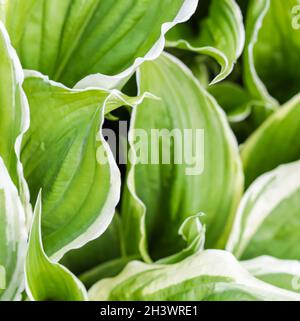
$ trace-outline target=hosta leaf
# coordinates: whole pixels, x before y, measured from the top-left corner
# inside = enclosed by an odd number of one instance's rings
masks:
[[[140,92],[149,91],[161,99],[143,102],[133,111],[129,136],[132,156],[143,153],[143,157],[132,157],[124,196],[122,202],[122,229],[125,253],[130,256],[139,252],[147,259],[147,244],[151,256],[156,259],[178,252],[185,245],[177,232],[184,219],[201,211],[205,213],[203,220],[207,228],[207,246],[223,246],[231,225],[233,213],[241,193],[243,180],[237,145],[223,112],[216,102],[199,84],[188,69],[172,56],[165,54],[153,62],[147,62],[142,65],[138,75]],[[147,139],[153,136],[146,147],[139,142],[146,135]],[[161,160],[164,156],[163,150],[171,153],[170,159]],[[153,134],[153,130],[164,130],[159,138],[158,132]],[[186,152],[177,147],[183,143]],[[174,134],[174,141],[168,139],[170,134]],[[178,130],[182,136],[178,140]],[[156,163],[156,156],[161,158]],[[193,149],[193,153],[187,152]]]
[[[238,257],[244,259],[248,259],[263,255],[269,255],[283,259],[296,259],[300,260],[300,250],[298,245],[300,241],[299,231],[300,227],[300,161],[283,165],[268,173],[261,176],[255,181],[252,184],[246,192],[239,206],[229,241],[226,248],[231,251]]]
[[[180,227],[178,233],[186,243],[186,248],[179,252],[168,257],[159,260],[155,263],[162,264],[170,264],[182,261],[183,259],[203,250],[205,241],[205,227],[202,226],[200,219],[202,216],[202,214],[197,214],[186,218],[182,225]]]
[[[205,238],[205,227],[203,227],[199,218],[203,215],[199,213],[199,214],[188,217],[183,223],[180,228],[178,233],[186,243],[186,247],[181,251],[168,257],[161,259],[155,263],[162,264],[170,264],[175,263],[181,261],[185,258],[203,250]],[[80,275],[80,278],[86,286],[90,287],[91,286],[100,279],[114,276],[121,272],[126,265],[126,264],[135,259],[139,259],[141,257],[138,255],[129,257],[123,256],[110,261],[108,261]]]
[[[79,301],[86,300],[87,298],[86,290],[79,280],[70,272],[64,267],[58,263],[52,262],[47,256],[43,248],[41,230],[41,219],[42,211],[40,194],[36,204],[32,226],[30,234],[28,251],[26,259],[25,269],[26,281],[26,290],[27,294],[31,300],[42,301]]]
[[[92,287],[89,292],[89,298],[94,301],[103,300],[152,300],[156,301],[165,300],[190,300],[205,301],[216,300],[220,301],[237,300],[300,300],[299,294],[277,288],[254,278],[250,273],[246,271],[234,257],[228,252],[217,250],[207,250],[190,257],[178,263],[170,265],[164,265],[148,264],[136,261],[128,264],[124,270],[115,278],[101,280]]]
[[[30,72],[25,80],[24,88],[29,100],[31,115],[31,126],[24,138],[21,157],[24,165],[24,171],[30,190],[32,199],[34,203],[41,187],[43,191],[42,199],[43,211],[42,227],[43,233],[43,241],[46,253],[50,256],[60,259],[68,250],[80,247],[101,235],[106,229],[113,217],[115,207],[119,200],[120,186],[120,174],[110,149],[101,132],[104,114],[122,105],[139,103],[139,99],[127,98],[116,91],[110,91],[98,89],[82,90],[71,90],[58,83],[52,82],[39,74]]]
[[[108,261],[105,262],[87,271],[79,276],[80,279],[84,284],[87,288],[89,288],[99,280],[106,278],[115,276],[122,271],[125,266],[131,261],[138,258],[137,256],[127,257],[125,257],[121,256],[121,257]]]
[[[252,98],[246,90],[240,86],[234,83],[227,81],[209,87],[208,90],[216,99],[218,103],[225,111],[230,122],[235,123],[240,122],[244,120],[249,116],[251,112],[251,108]]]
[[[0,268],[0,300],[18,300],[24,288],[24,278],[23,273],[26,250],[27,233],[25,221],[25,212],[20,199],[16,188],[11,179],[2,159],[0,157]],[[2,282],[3,276],[5,288],[3,291]],[[2,274],[4,270],[4,275]]]
[[[4,266],[0,266],[0,290],[1,290],[5,289],[6,285],[6,272]]]
[[[260,256],[262,257],[255,258],[251,260],[241,262],[244,268],[245,268],[253,275],[257,278],[278,287],[286,289],[291,291],[300,292],[300,262],[291,260],[281,260],[273,257],[267,256]]]
[[[11,35],[24,68],[38,70],[47,75],[54,80],[62,82],[68,86],[73,86],[83,78],[88,77],[80,82],[80,87],[95,86],[112,86],[123,78],[129,76],[142,61],[156,58],[163,50],[165,33],[176,24],[187,20],[196,9],[197,0],[89,0],[35,0],[33,6],[29,0],[6,0],[6,17],[7,27]],[[99,75],[88,75],[98,73],[111,76],[119,74],[115,77],[106,77]]]
[[[37,0],[2,0],[0,7],[0,18],[4,21],[7,28],[11,37],[13,45],[17,45],[20,42],[23,34],[23,29],[25,25],[31,10],[32,10],[34,5]]]
[[[178,33],[175,26],[174,32],[173,29],[168,36],[167,47],[175,47],[210,56],[218,62],[221,68],[219,73],[212,82],[212,84],[221,81],[229,75],[233,69],[235,63],[242,53],[245,39],[245,34],[242,15],[238,5],[236,4],[235,0],[212,0],[211,3],[208,16],[204,20],[199,23],[199,34],[195,36],[191,36],[196,32],[194,31],[186,32],[186,39],[178,39]],[[180,24],[177,28],[182,28]]]
[[[120,241],[120,227],[119,216],[116,212],[112,221],[105,232],[101,236],[94,240],[88,243],[82,247],[71,251],[67,253],[62,259],[61,263],[77,275],[87,271],[105,262],[113,260],[121,256]]]
[[[16,54],[10,43],[7,33],[1,21],[0,22],[0,156],[3,160],[13,182],[17,186],[23,203],[26,208],[28,219],[30,218],[29,198],[28,191],[23,174],[23,169],[19,159],[20,157],[20,147],[23,135],[29,125],[29,112],[27,100],[22,89],[23,77],[23,72],[20,63]]]
[[[225,81],[208,87],[207,89],[216,99],[218,103],[224,110],[230,123],[235,135],[240,143],[244,142],[274,111],[272,108],[266,108],[266,103],[261,100],[254,99],[247,90],[247,89],[232,81]]]
[[[293,20],[292,11],[295,6],[300,4],[298,0],[288,0],[284,1],[278,0],[252,0],[249,6],[246,23],[246,47],[244,60],[245,76],[245,82],[252,94],[257,98],[262,99],[271,105],[277,104],[271,96],[272,96],[281,102],[285,102],[300,91],[300,76],[296,67],[299,63],[300,37],[300,30],[293,28]]]
[[[300,144],[299,140],[300,130],[299,122],[300,116],[300,95],[297,95],[266,120],[253,134],[246,142],[243,146],[241,152],[245,175],[246,184],[247,186],[257,177],[265,172],[273,169],[279,165],[284,163],[288,163],[300,159]]]

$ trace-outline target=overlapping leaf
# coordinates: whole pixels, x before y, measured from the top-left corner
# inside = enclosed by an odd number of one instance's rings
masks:
[[[190,216],[187,218],[185,220],[180,227],[178,233],[186,243],[186,247],[181,251],[168,257],[163,258],[155,262],[158,264],[171,264],[179,262],[190,256],[191,256],[203,250],[205,241],[205,226],[201,225],[200,217],[204,215],[200,214]]]
[[[29,241],[29,246],[27,255],[25,272],[26,276],[26,292],[30,300],[45,301],[80,301],[87,300],[87,294],[85,288],[77,278],[64,267],[58,263],[53,262],[49,259],[44,251],[42,242],[41,227],[42,208],[40,194],[37,200]]]
[[[292,10],[299,4],[299,0],[288,0],[284,1],[278,0],[251,0],[249,6],[246,23],[246,47],[244,61],[245,82],[252,94],[257,98],[264,100],[269,106],[276,105],[276,101],[271,97],[273,96],[282,103],[287,101],[300,91],[300,74],[295,66],[299,65],[300,36],[300,30],[293,27],[293,19]]]
[[[38,70],[52,79],[63,83],[69,86],[73,86],[83,78],[88,77],[79,83],[81,87],[94,86],[112,86],[123,78],[129,76],[142,61],[156,58],[163,51],[164,41],[164,34],[175,25],[188,19],[195,10],[197,5],[197,0],[89,0],[6,0],[5,11],[5,21],[24,68]],[[116,78],[90,74],[103,73],[108,76],[119,74]]]
[[[121,256],[117,258],[109,261],[107,261],[81,274],[79,277],[86,287],[89,288],[93,285],[98,281],[104,278],[116,276],[117,274],[121,272],[126,265],[133,260],[138,259],[138,257],[136,256],[127,257],[123,256]]]
[[[280,289],[258,280],[251,276],[230,253],[218,250],[207,250],[188,258],[178,263],[170,265],[147,264],[136,261],[130,263],[126,267],[117,277],[100,281],[91,288],[89,292],[89,298],[92,300],[153,300],[157,301],[164,300],[195,300],[199,301],[203,300],[207,301],[214,300],[224,301],[231,300],[300,300],[300,295],[292,292]]]
[[[279,165],[297,160],[300,158],[300,146],[299,139],[300,129],[299,125],[300,113],[300,95],[297,95],[266,120],[252,135],[243,146],[241,152],[245,175],[246,184],[247,186],[256,178],[263,173],[273,169]]]
[[[0,154],[13,182],[18,187],[22,202],[26,208],[26,212],[28,217],[28,223],[30,219],[29,197],[26,183],[24,179],[22,166],[20,162],[20,147],[23,135],[29,125],[29,113],[27,100],[22,89],[23,73],[19,60],[14,50],[11,46],[9,38],[4,27],[0,20]]]
[[[292,291],[300,293],[300,262],[292,260],[282,260],[272,257],[266,256],[263,256],[246,261],[241,262],[244,268],[245,268],[253,275],[257,278],[263,281],[271,284],[278,287]]]
[[[234,0],[212,0],[210,6],[208,17],[203,20],[198,22],[199,26],[199,34],[195,35],[195,30],[192,29],[188,31],[180,25],[169,33],[168,38],[167,46],[171,47],[175,47],[210,56],[217,61],[221,68],[219,73],[212,82],[212,84],[220,81],[227,77],[232,71],[235,63],[242,53],[245,39],[245,34],[242,15],[239,7]],[[182,36],[185,39],[177,39]],[[201,10],[201,3],[200,5],[199,10]],[[185,30],[182,34],[182,29]]]
[[[101,236],[94,240],[88,243],[82,247],[71,251],[66,254],[60,262],[74,273],[79,274],[90,270],[98,266],[115,259],[120,258],[121,254],[121,250],[120,248],[121,244],[120,239],[120,227],[119,216],[116,212],[112,221],[105,232]]]
[[[24,172],[30,189],[32,203],[36,200],[39,190],[43,189],[42,202],[43,210],[42,229],[43,241],[46,253],[58,259],[62,257],[68,250],[80,247],[101,235],[106,229],[112,220],[116,205],[119,201],[120,185],[120,175],[111,151],[101,132],[104,114],[122,105],[139,103],[139,98],[127,98],[116,91],[111,92],[106,90],[97,89],[83,90],[71,90],[58,83],[54,83],[39,74],[30,72],[23,86],[29,100],[31,115],[31,125],[23,140],[21,159],[24,165]]]
[[[13,48],[11,47],[9,38],[6,31],[0,21],[0,160],[0,251],[1,281],[0,300],[16,300],[20,299],[20,295],[24,288],[23,267],[25,255],[27,234],[25,220],[25,215],[29,224],[30,218],[29,198],[26,184],[24,179],[22,166],[20,162],[20,146],[23,135],[28,126],[28,110],[27,101],[22,89],[23,73],[18,59]]]
[[[189,217],[184,221],[179,230],[178,233],[186,243],[186,247],[182,251],[159,260],[155,263],[160,264],[172,264],[181,261],[185,258],[199,252],[199,251],[203,250],[205,238],[205,227],[203,227],[200,221],[200,217],[203,214],[198,214]],[[102,279],[115,276],[123,270],[123,269],[129,262],[141,258],[137,255],[135,256],[122,256],[113,260],[105,262],[82,274],[80,278],[87,287],[90,287],[98,281]]]
[[[214,85],[229,76],[242,53],[245,37],[242,14],[238,4],[243,4],[243,14],[248,2],[236,0],[209,0],[201,2],[196,14],[190,22],[169,30],[179,23],[188,20],[196,9],[199,0],[2,0],[0,8],[0,300],[19,300],[26,284],[26,292],[30,300],[87,300],[88,296],[83,283],[88,287],[90,300],[300,300],[300,195],[300,160],[300,150],[299,137],[300,75],[295,66],[299,65],[300,0],[250,0],[247,11],[246,48],[243,59],[243,72],[238,68],[229,81]],[[129,161],[122,202],[121,221],[115,216],[121,185],[120,173],[108,144],[101,133],[104,117],[122,105],[133,106],[129,136]],[[154,99],[144,100],[146,95],[130,98],[116,90],[104,89],[124,85],[138,67],[137,80],[139,93],[152,92]],[[248,189],[240,202],[243,186],[243,174],[237,142],[227,120],[235,131],[247,126],[245,135],[264,122],[242,146],[241,155]],[[196,73],[195,77],[179,60],[168,54],[162,54],[167,31],[170,50],[181,57]],[[28,183],[32,202],[36,204],[26,257],[28,230],[31,220]],[[205,229],[208,248],[225,248],[231,252],[204,249]],[[197,79],[207,86],[213,73],[212,87],[203,89]],[[9,36],[20,58],[22,65],[10,43]],[[28,69],[24,83],[22,67]],[[27,98],[30,106],[31,125],[29,131],[29,111]],[[202,227],[199,213],[204,213]]]
[[[146,101],[137,107],[133,112],[129,137],[132,155],[143,155],[132,159],[132,165],[128,175],[127,184],[122,202],[122,229],[126,254],[131,255],[139,252],[147,259],[148,254],[157,259],[178,252],[183,246],[182,238],[177,234],[180,224],[189,216],[201,211],[205,213],[203,221],[207,228],[207,246],[223,246],[232,223],[232,216],[240,196],[243,183],[241,166],[236,142],[227,122],[225,115],[216,102],[198,83],[187,68],[170,55],[164,54],[157,61],[144,63],[139,71],[139,88],[141,92],[148,91],[159,97],[160,101]],[[182,142],[175,134],[174,142],[168,135],[174,130],[180,131],[182,141],[186,130],[190,130],[190,137],[184,141],[186,153],[178,148]],[[150,139],[153,129],[168,131],[161,137]],[[141,128],[149,143],[141,146],[140,139],[146,138],[140,136]],[[170,151],[170,162],[162,160],[164,153]],[[153,161],[152,155],[159,157],[159,162]],[[204,137],[198,134],[204,132]]]
[[[219,105],[223,108],[227,115],[227,117],[236,136],[239,142],[244,142],[269,116],[273,114],[274,110],[271,108],[266,108],[266,103],[253,97],[244,87],[237,83],[232,81],[225,81],[208,87],[207,89],[216,99]]]
[[[300,227],[300,161],[280,166],[274,170],[259,177],[249,188],[245,194],[240,204],[230,238],[226,248],[231,251],[238,257],[244,259],[248,259],[263,255],[268,255],[283,259],[295,259],[300,260],[300,250],[298,246],[300,239],[299,231]]]
[[[1,268],[0,274],[0,300],[16,300],[20,299],[21,292],[24,290],[24,277],[23,273],[26,250],[27,233],[25,221],[25,212],[20,199],[16,188],[9,175],[9,174],[1,157],[0,160],[0,264]],[[4,282],[5,289],[1,288],[2,284],[1,280],[4,276]],[[4,275],[2,273],[4,270]]]
[[[225,111],[230,122],[235,123],[240,122],[246,119],[250,115],[251,111],[252,103],[252,99],[248,92],[244,88],[232,82],[225,81],[215,85],[208,88],[208,90],[216,99],[218,103]]]

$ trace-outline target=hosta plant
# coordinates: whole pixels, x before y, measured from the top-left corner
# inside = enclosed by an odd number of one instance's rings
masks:
[[[221,300],[300,300],[300,146],[298,140],[300,129],[300,73],[298,69],[300,53],[300,4],[298,0],[2,0],[0,4],[0,300],[67,301],[144,300],[190,300],[194,301]]]

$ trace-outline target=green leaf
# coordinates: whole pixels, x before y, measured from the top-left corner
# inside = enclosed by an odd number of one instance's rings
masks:
[[[248,259],[263,255],[268,255],[283,259],[295,259],[300,260],[300,250],[298,245],[300,241],[299,231],[300,227],[300,161],[284,165],[259,177],[249,188],[244,195],[239,207],[227,246],[227,250],[231,251],[239,258],[244,259]]]
[[[79,87],[99,86],[114,86],[122,79],[131,75],[137,66],[145,60],[155,59],[163,50],[165,33],[176,24],[187,20],[196,9],[197,0],[102,0],[34,0],[6,0],[6,15],[5,20],[14,45],[19,55],[24,68],[37,70],[47,75],[52,79],[63,83],[68,86],[73,86],[80,81]],[[109,76],[118,75],[114,77],[106,77],[97,73],[105,74]]]
[[[244,59],[244,67],[245,71],[244,80],[250,91],[255,97],[267,102],[271,106],[277,103],[271,96],[275,97],[279,102],[284,103],[300,91],[300,74],[295,66],[299,65],[300,35],[300,30],[293,28],[293,20],[292,11],[295,6],[300,4],[298,0],[288,0],[284,1],[276,0],[251,0],[249,6],[246,23],[246,47]]]
[[[25,220],[26,216],[28,224],[30,222],[31,212],[29,204],[29,195],[26,183],[24,179],[22,166],[20,160],[20,146],[22,137],[28,126],[29,122],[29,117],[27,101],[22,89],[23,73],[20,63],[16,54],[10,43],[8,35],[1,21],[0,24],[0,160],[0,255],[1,279],[4,277],[5,284],[1,281],[0,300],[19,300],[24,287],[23,272],[23,263],[25,255],[27,234]],[[4,270],[5,275],[1,274]],[[5,289],[1,288],[5,285]]]
[[[208,55],[217,61],[221,68],[219,73],[212,82],[211,84],[217,83],[227,77],[232,71],[235,63],[242,53],[245,39],[245,34],[242,15],[239,7],[234,0],[212,0],[210,6],[208,17],[199,23],[199,34],[192,36],[194,30],[186,31],[183,35],[186,39],[178,39],[178,33],[176,28],[182,28],[181,24],[173,29],[168,36],[167,46],[191,51],[200,54]]]
[[[187,217],[181,226],[178,233],[186,243],[186,248],[179,252],[168,257],[161,259],[155,263],[162,264],[170,264],[178,262],[189,256],[199,252],[199,251],[203,250],[205,238],[205,227],[202,226],[200,219],[204,214],[199,214]],[[80,275],[80,278],[87,287],[91,286],[100,279],[115,276],[122,271],[126,264],[135,259],[140,259],[139,255],[128,257],[125,256],[111,260],[101,264],[86,272]]]
[[[149,91],[162,100],[146,101],[133,110],[129,135],[132,164],[129,168],[127,182],[122,201],[122,230],[125,255],[141,254],[148,261],[149,255],[155,259],[161,258],[179,252],[185,245],[178,233],[179,227],[186,218],[201,211],[207,215],[202,219],[207,228],[207,247],[224,246],[233,219],[232,214],[234,213],[243,188],[243,177],[237,144],[228,124],[225,115],[214,99],[204,90],[186,67],[172,56],[164,54],[154,62],[145,62],[138,72],[139,92]],[[170,152],[170,159],[163,160],[165,152]],[[179,147],[184,141],[185,153]],[[146,137],[146,144],[140,142]]]
[[[119,216],[116,212],[112,221],[105,232],[101,236],[94,240],[88,243],[82,247],[69,252],[62,258],[61,263],[69,269],[75,274],[80,274],[89,270],[105,262],[113,260],[121,256],[120,239],[120,220]]]
[[[25,221],[25,212],[20,200],[17,189],[11,179],[3,161],[0,157],[0,267],[0,300],[19,300],[22,292],[24,289],[24,276],[23,271],[26,252],[27,231]],[[1,285],[5,285],[5,289],[3,290]],[[3,276],[5,282],[3,283]]]
[[[252,98],[246,90],[240,86],[234,83],[227,81],[209,87],[208,89],[209,93],[213,95],[216,99],[219,105],[223,108],[227,115],[228,119],[231,123],[235,123],[240,122],[244,120],[251,114]]]
[[[241,152],[245,175],[246,187],[256,178],[260,175],[277,167],[278,165],[295,161],[300,158],[300,144],[299,140],[300,130],[299,124],[300,110],[300,95],[297,95],[266,120],[253,134],[245,143],[242,147]]]
[[[31,127],[24,137],[21,156],[24,167],[24,171],[30,190],[32,202],[35,202],[40,189],[43,190],[42,200],[43,210],[42,228],[43,241],[46,253],[53,258],[60,259],[67,251],[77,248],[98,237],[104,232],[112,220],[115,208],[119,200],[120,186],[120,174],[110,149],[101,132],[105,114],[122,105],[136,105],[144,98],[128,98],[117,91],[111,91],[99,89],[72,90],[52,81],[35,72],[29,72],[25,81],[24,89],[29,100],[31,115]]]
[[[15,46],[19,44],[22,38],[24,25],[25,25],[29,15],[36,1],[37,0],[2,0],[0,7],[0,17],[3,21],[9,31],[10,37],[11,35],[12,42]]]
[[[196,214],[198,215],[193,215],[185,219],[185,220],[180,227],[178,233],[186,243],[186,248],[179,252],[168,257],[156,261],[157,264],[171,264],[179,262],[188,257],[203,250],[205,241],[205,226],[203,227],[200,220],[200,217],[203,217],[203,214]]]
[[[85,288],[77,278],[63,266],[50,260],[44,251],[42,242],[41,227],[41,218],[42,214],[41,199],[40,194],[37,199],[31,231],[30,233],[28,250],[25,267],[26,283],[26,292],[30,300],[37,301],[80,301],[87,300],[87,294]]]
[[[122,271],[125,266],[131,261],[135,259],[138,259],[140,257],[133,256],[131,257],[121,257],[102,263],[88,271],[87,271],[79,276],[80,279],[84,284],[87,288],[89,288],[96,282],[101,279],[115,276]]]
[[[262,257],[255,258],[251,260],[241,262],[244,268],[245,268],[253,275],[257,278],[263,281],[284,289],[290,290],[291,291],[300,292],[300,262],[293,260],[281,260],[273,257],[267,256],[260,256]]]
[[[6,285],[6,271],[4,267],[5,266],[0,266],[0,290],[1,290],[5,289]]]
[[[209,87],[207,89],[216,99],[219,105],[223,108],[226,113],[231,126],[239,143],[243,143],[273,112],[274,110],[266,108],[266,105],[263,101],[253,98],[246,88],[232,81],[224,81]]]
[[[28,103],[23,91],[22,86],[24,75],[19,61],[14,49],[12,47],[7,33],[1,21],[0,22],[0,155],[6,167],[13,182],[18,188],[22,202],[26,208],[26,213],[29,224],[31,214],[31,210],[29,204],[29,192],[24,178],[22,165],[20,161],[20,147],[23,135],[29,126],[29,112]]]
[[[92,287],[89,292],[89,298],[94,301],[113,300],[149,300],[158,301],[165,300],[169,301],[178,300],[210,301],[253,300],[300,300],[300,295],[298,294],[275,287],[256,279],[240,265],[240,263],[228,252],[217,250],[207,250],[190,257],[176,264],[168,265],[148,264],[136,261],[130,263],[126,267],[117,277],[108,279],[101,280]]]

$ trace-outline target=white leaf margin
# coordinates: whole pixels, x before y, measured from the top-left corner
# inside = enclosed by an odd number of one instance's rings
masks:
[[[125,96],[119,91],[115,89],[111,90],[94,86],[83,89],[71,89],[58,82],[49,79],[49,77],[44,75],[37,71],[31,70],[24,70],[25,78],[37,78],[41,79],[52,86],[62,88],[71,92],[83,92],[93,90],[101,90],[107,92],[108,95],[105,100],[101,109],[101,120],[99,130],[99,134],[97,137],[104,147],[110,167],[110,191],[103,207],[97,218],[84,233],[79,236],[67,245],[62,248],[51,256],[52,260],[57,262],[68,252],[71,250],[80,248],[86,244],[102,235],[110,224],[113,218],[115,212],[115,208],[119,202],[120,198],[121,184],[121,177],[119,169],[109,146],[102,133],[102,129],[107,109],[107,104],[112,98],[112,100],[116,99],[123,102],[126,105],[132,107],[134,111],[138,105],[148,98],[155,99],[156,97],[147,92],[140,96],[133,102],[128,101]]]
[[[251,274],[255,276],[259,276],[269,274],[276,274],[280,273],[294,275],[298,275],[300,278],[300,261],[294,260],[288,260],[278,259],[274,257],[265,255],[266,256],[260,256],[253,259],[241,261],[241,263]]]
[[[270,109],[272,110],[278,106],[278,101],[270,95],[265,85],[260,78],[257,72],[255,67],[254,56],[254,48],[258,40],[259,32],[263,25],[263,21],[268,12],[270,8],[270,0],[253,0],[258,2],[264,5],[254,25],[254,28],[251,33],[250,40],[246,41],[245,58],[244,66],[245,70],[244,80],[246,84],[250,82],[247,81],[247,76],[251,78],[252,85],[256,86],[257,93],[264,102],[266,102],[266,108]],[[249,92],[254,92],[251,88]],[[246,26],[246,34],[247,32],[247,24]],[[253,3],[248,4],[253,6]]]
[[[214,294],[218,294],[235,289],[239,289],[248,293],[256,295],[263,300],[285,300],[289,301],[291,300],[300,301],[300,294],[279,288],[259,280],[250,274],[236,259],[231,253],[221,250],[205,250],[195,255],[191,256],[180,262],[171,265],[153,264],[149,264],[138,261],[133,261],[128,264],[120,274],[115,277],[101,280],[94,284],[88,292],[89,298],[92,301],[105,300],[109,299],[110,292],[120,284],[128,279],[147,271],[158,270],[165,271],[165,278],[160,278],[161,282],[158,283],[154,281],[143,288],[143,295],[150,295],[162,289],[177,285],[180,286],[180,283],[204,275],[210,277],[226,277],[232,280],[228,283],[216,283],[214,290]]]
[[[30,122],[30,114],[28,101],[26,96],[22,88],[22,86],[24,79],[24,73],[19,59],[15,50],[12,46],[8,33],[3,23],[0,20],[0,32],[5,40],[6,46],[7,51],[12,61],[16,79],[16,84],[20,89],[22,105],[22,116],[21,114],[22,123],[20,133],[16,139],[15,146],[15,151],[17,159],[17,168],[19,183],[19,192],[23,205],[25,208],[27,229],[29,230],[30,225],[32,217],[32,208],[30,204],[30,200],[29,189],[27,183],[25,179],[23,170],[23,166],[20,159],[21,147],[23,137],[29,128]]]
[[[71,272],[64,266],[60,263],[54,262],[48,257],[44,250],[42,239],[41,226],[41,192],[40,192],[37,199],[35,209],[35,214],[33,214],[38,216],[39,241],[39,246],[44,257],[46,261],[54,266],[58,266],[61,269],[67,274],[69,274],[72,279],[79,289],[83,296],[85,301],[88,301],[87,291],[81,281]],[[27,276],[28,275],[27,268],[27,264],[25,264],[24,267],[25,283],[25,287],[26,293],[30,301],[36,301],[31,291]],[[30,242],[31,233],[30,232],[29,241]]]
[[[10,246],[17,247],[15,268],[10,281],[7,285],[3,293],[0,297],[0,300],[6,301],[11,300],[19,301],[21,298],[21,294],[24,289],[24,277],[23,270],[27,248],[27,238],[26,217],[24,208],[19,197],[18,191],[11,179],[9,174],[1,157],[0,158],[0,190],[3,190],[5,194],[5,204],[7,215],[7,224],[6,228],[7,238],[12,244]]]
[[[135,187],[135,168],[137,161],[136,152],[134,142],[134,135],[137,112],[137,108],[134,108],[131,115],[131,120],[128,135],[128,142],[131,155],[131,166],[125,183],[127,186],[129,192],[140,209],[140,240],[138,246],[141,255],[144,261],[148,263],[153,262],[148,252],[147,245],[146,218],[146,206],[137,194]],[[216,107],[216,112],[218,112],[220,119],[224,125],[224,134],[230,145],[232,154],[239,155],[239,149],[237,140],[230,128],[225,112],[219,105],[214,97],[205,90],[205,89],[196,78],[188,67],[176,57],[166,52],[162,52],[161,55],[167,58],[179,67],[185,75],[191,79],[196,84],[199,89]],[[236,190],[236,198],[238,199],[242,193],[242,187],[244,183],[244,179],[242,167],[242,162],[240,157],[235,157],[236,173],[237,177],[235,186]],[[138,96],[141,95],[140,83],[141,73],[140,69],[137,69],[136,74],[136,80],[138,91]],[[239,185],[241,190],[236,189]]]
[[[259,228],[276,207],[293,193],[300,190],[300,161],[295,162],[282,165],[271,171],[258,177],[250,186],[244,195],[241,201],[236,215],[234,224],[225,249],[233,253],[239,258]],[[244,218],[244,210],[248,208],[247,216],[242,228],[242,222]],[[251,208],[249,211],[249,205]]]
[[[111,76],[103,74],[98,73],[87,76],[75,84],[74,88],[79,89],[84,89],[90,87],[105,88],[109,89],[118,87],[123,84],[124,84],[124,80],[128,79],[143,62],[146,61],[154,60],[159,57],[164,49],[165,43],[165,36],[168,31],[176,25],[184,22],[190,19],[196,10],[199,0],[184,0],[183,4],[173,21],[163,23],[161,27],[161,32],[159,38],[153,46],[144,57],[137,57],[132,65],[128,68],[120,73],[116,75]]]
[[[265,255],[266,256],[261,256],[256,258],[244,261],[241,261],[242,266],[250,272],[254,276],[259,278],[264,276],[281,274],[288,275],[292,277],[290,286],[294,292],[298,291],[299,293],[300,287],[300,261],[294,260],[288,260],[278,259],[274,257]]]
[[[167,41],[167,47],[177,47],[194,52],[201,54],[207,55],[211,57],[217,61],[220,65],[221,69],[219,73],[210,83],[211,86],[224,80],[233,70],[236,62],[241,55],[243,51],[245,43],[245,30],[243,20],[243,16],[240,8],[235,1],[229,1],[233,10],[233,13],[238,23],[238,45],[235,52],[235,61],[230,63],[227,57],[221,50],[216,48],[212,46],[208,46],[196,47],[192,45],[187,41],[183,39],[181,39],[174,41]]]
[[[1,290],[5,289],[6,285],[6,271],[4,267],[5,266],[0,265],[0,290]]]

